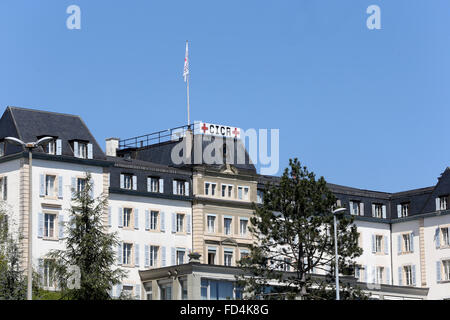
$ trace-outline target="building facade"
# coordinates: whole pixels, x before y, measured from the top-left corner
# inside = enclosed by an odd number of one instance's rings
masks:
[[[105,154],[80,117],[75,116],[13,107],[8,107],[0,120],[0,199],[5,204],[14,229],[21,234],[22,266],[26,266],[28,251],[28,199],[32,196],[33,238],[33,264],[41,274],[43,287],[55,290],[55,284],[51,283],[45,257],[50,250],[63,248],[73,191],[83,189],[86,171],[91,173],[94,185],[93,197],[104,196],[108,197],[108,206],[104,211],[104,223],[110,232],[117,232],[120,240],[115,267],[125,269],[128,275],[122,284],[113,288],[112,295],[116,297],[125,292],[144,300],[149,291],[142,286],[142,274],[153,278],[152,271],[188,264],[188,255],[192,250],[200,254],[199,263],[214,266],[235,267],[254,240],[249,230],[254,203],[261,203],[266,183],[278,183],[279,177],[259,176],[235,128],[202,124],[215,134],[213,136],[189,127],[180,127],[126,140],[107,138]],[[450,299],[450,198],[450,169],[446,168],[435,186],[395,193],[389,193],[365,190],[332,184],[328,185],[338,200],[338,205],[348,208],[348,213],[354,215],[363,253],[357,260],[355,276],[360,283],[372,284],[371,288],[394,286],[401,288],[428,289],[426,299]],[[33,194],[29,195],[29,171],[28,154],[24,148],[8,143],[4,137],[15,137],[27,142],[35,140],[49,135],[53,140],[33,151],[32,182]],[[159,298],[173,297],[168,288],[152,282],[151,288]],[[188,276],[178,284],[181,299],[185,290],[192,290]],[[211,163],[205,156],[206,149],[216,161]],[[199,292],[192,293],[188,297],[198,297]],[[185,161],[176,162],[177,156]]]

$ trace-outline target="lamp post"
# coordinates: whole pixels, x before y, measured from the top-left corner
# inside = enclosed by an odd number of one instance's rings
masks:
[[[17,145],[22,146],[28,149],[29,157],[29,205],[28,228],[28,250],[27,273],[27,300],[32,300],[32,150],[37,147],[53,139],[52,137],[44,137],[40,139],[35,142],[26,143],[21,140],[17,138],[11,137],[6,137],[4,141]]]
[[[336,214],[338,213],[346,210],[346,208],[339,208],[333,211],[332,210],[334,221],[334,231],[335,251],[335,269],[336,289],[336,300],[340,300],[340,296],[339,277],[338,256],[337,233],[337,223]]]

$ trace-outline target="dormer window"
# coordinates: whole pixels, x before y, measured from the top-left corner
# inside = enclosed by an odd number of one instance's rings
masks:
[[[55,140],[51,140],[46,144],[44,146],[44,152],[48,154],[56,154],[56,144]]]
[[[83,141],[74,141],[73,144],[74,156],[78,158],[85,159],[92,159],[93,157],[93,145],[90,143]]]
[[[437,201],[436,206],[436,210],[448,210],[449,206],[448,205],[449,196],[447,195],[443,196],[441,196],[436,199]]]

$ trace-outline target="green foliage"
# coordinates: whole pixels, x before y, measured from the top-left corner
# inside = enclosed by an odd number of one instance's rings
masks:
[[[323,176],[316,180],[315,174],[302,167],[298,159],[290,160],[290,168],[286,168],[278,185],[267,185],[263,205],[254,205],[255,216],[251,218],[250,229],[257,241],[251,248],[249,256],[239,261],[238,265],[246,271],[246,276],[238,276],[238,284],[243,287],[246,297],[270,299],[334,299],[334,228],[332,211],[336,208],[336,198],[328,188]],[[358,234],[351,216],[342,213],[337,215],[338,223],[338,246],[340,271],[353,268],[354,261],[362,252],[358,245]],[[343,284],[341,288],[343,299],[365,298],[359,290]],[[326,276],[314,276],[320,269]],[[279,283],[276,287],[269,284],[274,282]],[[286,267],[290,272],[285,272]]]
[[[116,260],[114,248],[118,245],[117,233],[108,233],[103,222],[103,216],[104,210],[107,206],[107,198],[103,196],[95,199],[90,196],[93,186],[91,174],[86,173],[86,181],[85,188],[80,192],[75,192],[73,198],[73,204],[70,210],[70,220],[66,225],[67,235],[65,242],[66,250],[52,250],[47,257],[51,262],[55,278],[61,291],[61,297],[65,299],[82,300],[110,300],[109,292],[115,284],[119,284],[125,275],[124,270],[112,268]],[[73,270],[73,265],[79,269],[79,274]],[[77,277],[79,281],[77,287]]]

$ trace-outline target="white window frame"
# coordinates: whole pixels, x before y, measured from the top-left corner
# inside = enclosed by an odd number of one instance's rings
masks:
[[[233,195],[233,193],[234,185],[230,184],[221,183],[221,197],[230,199],[234,198]]]
[[[159,246],[151,245],[149,247],[149,266],[152,267],[157,267],[158,265],[158,258]]]
[[[225,250],[224,251],[224,266],[232,266],[233,264],[233,251]]]
[[[385,279],[384,278],[385,268],[382,266],[377,266],[376,268],[375,283],[378,284],[383,284]]]
[[[160,192],[160,189],[159,178],[153,177],[149,177],[150,181],[150,192],[156,193]]]
[[[405,234],[402,234],[402,245],[403,253],[406,253],[411,252],[411,234],[407,233],[403,233]]]
[[[86,178],[77,178],[77,192],[81,192],[86,188],[87,180]],[[80,182],[83,181],[84,181],[84,186],[83,183]],[[82,189],[81,187],[82,185]]]
[[[207,215],[207,227],[208,233],[216,233],[216,216],[214,215]],[[210,224],[210,221],[212,221],[212,224]],[[211,218],[213,219],[210,219]]]
[[[50,266],[51,262],[51,259],[43,259],[42,262],[42,284],[43,288],[52,290],[56,289],[57,285],[56,284],[56,280],[54,272],[54,270],[51,270]]]
[[[239,232],[241,236],[247,236],[248,234],[248,226],[249,222],[248,219],[244,219],[240,218],[239,221]],[[242,222],[245,222],[245,232],[241,232],[243,231]]]
[[[378,253],[382,253],[383,251],[383,244],[384,236],[382,235],[375,235],[375,252]]]
[[[123,228],[128,229],[132,229],[134,228],[133,223],[134,219],[133,214],[134,212],[133,208],[131,208],[125,207],[127,208],[123,208],[123,213],[122,211],[123,219]],[[129,216],[129,218],[128,222],[126,218]],[[129,212],[129,215],[128,214]]]
[[[45,174],[45,197],[51,198],[55,198],[57,195],[57,176],[53,174]],[[53,178],[53,185],[51,188],[49,185],[49,181],[52,181],[47,178]]]
[[[407,265],[402,267],[403,275],[405,282],[404,282],[406,286],[412,286],[413,284],[413,282],[412,265]]]
[[[177,213],[176,216],[176,232],[179,233],[183,233],[184,231],[185,225],[184,221],[185,219],[185,214],[181,213]]]
[[[448,210],[449,206],[448,208],[448,195],[444,196],[439,197],[440,209],[441,210]]]
[[[233,233],[233,218],[229,217],[224,217],[223,220],[223,231],[224,235],[232,235]],[[227,233],[226,225],[225,220],[230,220],[229,228],[229,232]]]
[[[409,213],[410,202],[409,204],[409,202],[407,203],[402,203],[401,206],[401,215],[402,219],[404,217],[408,217]]]
[[[176,251],[176,257],[175,255],[176,262],[175,260],[177,266],[178,265],[184,264],[185,259],[186,255],[186,250],[181,248],[177,248]],[[180,262],[180,254],[182,258]]]
[[[159,211],[154,210],[150,210],[150,215],[149,220],[150,218],[150,224],[149,229],[154,231],[158,230],[159,216]]]
[[[133,175],[131,174],[123,174],[123,189],[130,190],[134,189],[133,188]]]
[[[450,281],[450,259],[448,260],[442,260],[442,264],[441,262],[443,273],[443,281]]]
[[[134,261],[133,251],[134,249],[134,245],[131,243],[125,242],[123,243],[122,254],[122,265],[126,266],[130,266],[134,265],[133,261]],[[129,247],[130,249],[127,248]],[[128,256],[127,254],[128,252]]]
[[[58,218],[58,214],[54,213],[46,212],[44,212],[44,219],[43,238],[46,239],[57,239]],[[50,224],[53,223],[53,233],[51,236],[50,231]],[[53,221],[47,220],[47,216],[51,216],[53,217]]]
[[[249,186],[238,186],[238,199],[241,200],[248,201],[249,199],[250,190]],[[241,189],[241,193],[239,192]]]
[[[445,227],[441,227],[440,229],[441,243],[441,247],[446,247],[450,246],[450,227],[446,226]]]
[[[382,218],[383,216],[383,205],[381,204],[376,204],[375,202],[374,206],[375,210],[374,215],[374,217],[378,218]]]

